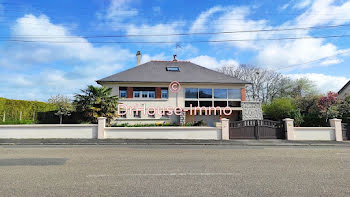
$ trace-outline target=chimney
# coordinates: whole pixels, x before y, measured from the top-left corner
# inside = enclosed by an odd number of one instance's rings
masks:
[[[177,56],[178,55],[173,55],[174,58],[173,61],[177,61],[177,58],[176,60]]]
[[[141,63],[141,52],[139,51],[138,50],[136,55],[137,57],[137,65],[138,67]]]

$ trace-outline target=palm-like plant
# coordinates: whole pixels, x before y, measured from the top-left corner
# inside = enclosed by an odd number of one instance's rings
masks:
[[[81,90],[82,94],[76,94],[75,97],[74,103],[76,107],[77,111],[83,112],[95,122],[96,122],[97,117],[107,117],[107,124],[109,125],[112,119],[117,116],[118,97],[112,95],[112,88],[102,87],[97,87],[90,85],[86,88],[88,89]]]

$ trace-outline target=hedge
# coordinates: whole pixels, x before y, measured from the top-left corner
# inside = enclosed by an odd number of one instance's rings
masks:
[[[37,113],[40,112],[54,111],[58,109],[56,105],[48,103],[35,101],[14,100],[3,98],[0,97],[0,122],[1,120],[2,122],[4,113],[5,113],[6,121],[15,121],[20,120],[20,116],[21,116],[21,120],[29,120],[36,121],[37,119]]]
[[[49,111],[47,112],[38,112],[36,122],[40,124],[59,124],[59,117],[56,115],[54,114],[58,111]],[[73,124],[90,123],[90,121],[80,112],[71,112],[71,115],[69,116],[63,116],[63,121],[62,119],[63,124]]]

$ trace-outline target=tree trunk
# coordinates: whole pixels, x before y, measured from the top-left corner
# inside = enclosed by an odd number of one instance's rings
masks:
[[[63,116],[61,115],[59,116],[60,120],[60,124],[62,124],[62,122]]]

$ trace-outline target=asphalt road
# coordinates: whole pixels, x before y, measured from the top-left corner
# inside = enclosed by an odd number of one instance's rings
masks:
[[[350,196],[350,147],[247,147],[225,146],[179,146],[171,145],[167,146],[155,145],[115,146],[90,146],[0,146],[0,196]]]

